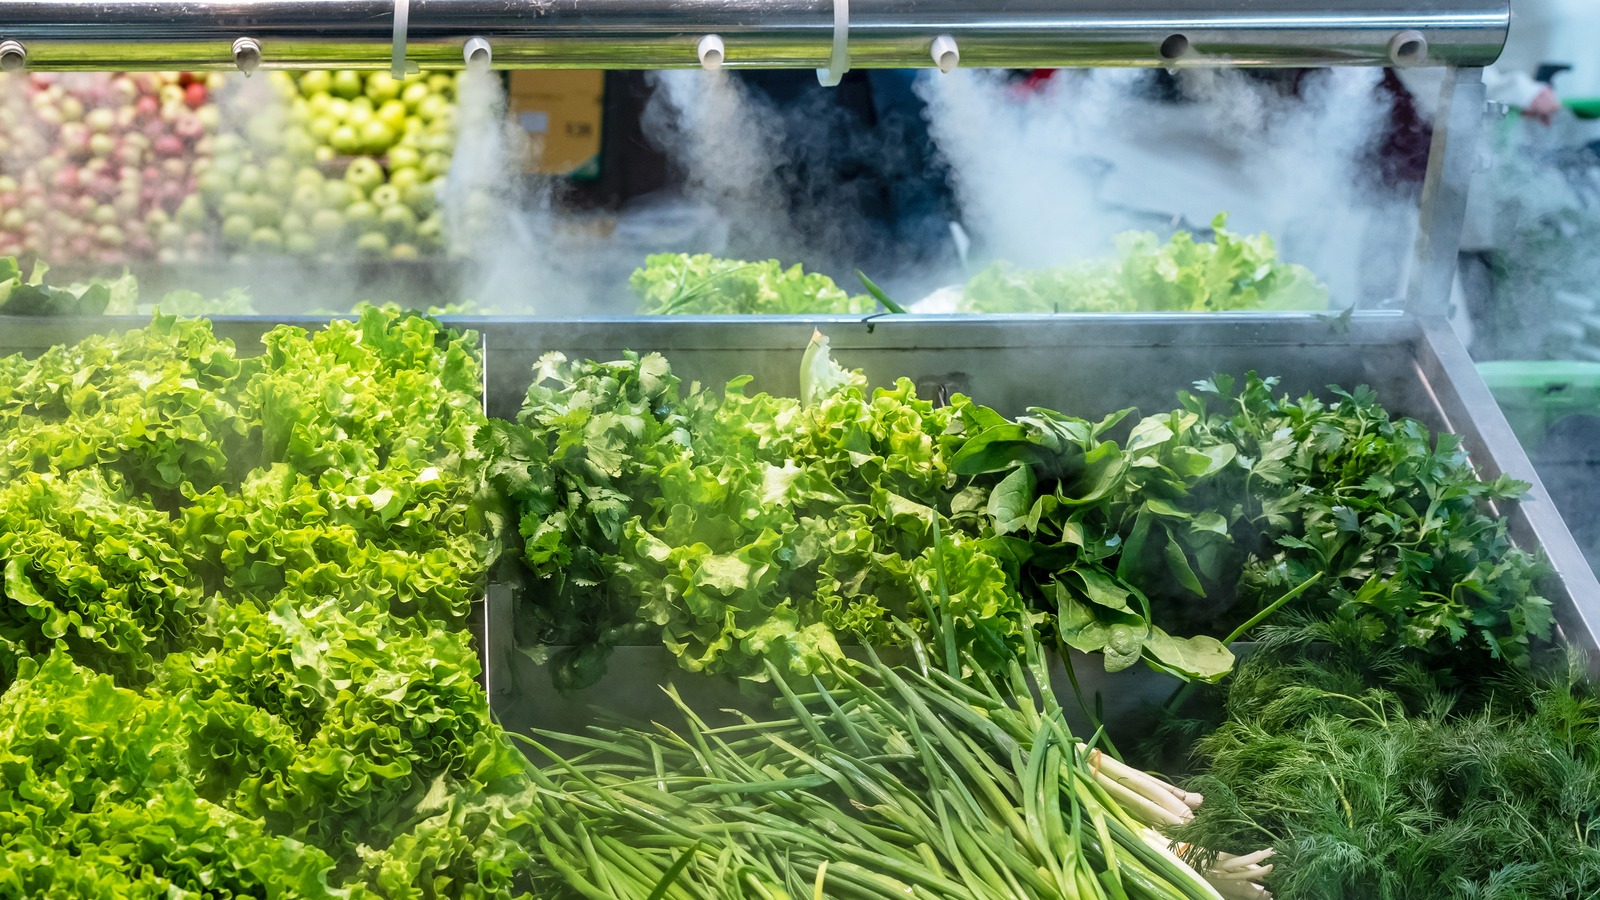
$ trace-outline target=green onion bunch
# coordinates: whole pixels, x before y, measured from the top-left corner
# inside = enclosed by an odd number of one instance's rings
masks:
[[[1186,822],[1201,799],[1124,765],[1071,735],[1033,643],[1023,657],[995,675],[968,666],[948,644],[945,667],[929,663],[929,648],[913,640],[913,663],[892,666],[870,653],[867,661],[845,661],[807,684],[767,664],[779,697],[774,714],[713,727],[669,686],[666,690],[685,721],[681,729],[594,728],[587,736],[547,735],[584,748],[568,757],[534,741],[551,762],[536,774],[539,887],[545,896],[690,900],[710,898],[1073,898],[1166,900],[1269,896],[1255,881],[1270,871],[1261,854],[1217,860],[1218,887],[1183,861],[1154,827]]]

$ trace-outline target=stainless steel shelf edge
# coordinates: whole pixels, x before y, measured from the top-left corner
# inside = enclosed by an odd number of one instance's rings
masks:
[[[1542,548],[1558,578],[1563,596],[1551,598],[1562,639],[1586,651],[1591,674],[1600,679],[1600,657],[1595,636],[1600,635],[1600,581],[1571,533],[1500,408],[1455,333],[1444,319],[1432,319],[1422,322],[1423,343],[1417,360],[1424,380],[1431,385],[1446,429],[1462,435],[1465,447],[1482,474],[1491,478],[1504,474],[1531,484],[1528,495],[1508,509],[1513,537],[1521,546]]]

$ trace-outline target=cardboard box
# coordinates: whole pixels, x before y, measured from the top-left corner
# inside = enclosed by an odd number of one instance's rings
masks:
[[[600,158],[603,136],[604,72],[588,70],[519,70],[511,74],[508,106],[513,121],[531,136],[529,154],[523,165],[524,172],[564,176],[579,179],[596,179],[600,173]]]

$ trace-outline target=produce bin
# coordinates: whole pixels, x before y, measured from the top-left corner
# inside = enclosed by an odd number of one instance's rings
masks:
[[[1509,511],[1518,543],[1543,547],[1556,571],[1546,592],[1555,605],[1562,638],[1600,660],[1600,586],[1469,357],[1448,325],[1400,314],[1358,313],[1346,320],[1315,314],[1245,314],[869,318],[828,320],[700,318],[538,321],[469,320],[486,335],[487,408],[493,416],[515,417],[530,381],[532,365],[545,351],[559,351],[571,358],[614,359],[625,349],[662,352],[680,378],[714,386],[744,373],[756,376],[750,390],[795,395],[801,354],[815,327],[827,334],[838,362],[864,371],[874,385],[910,376],[925,397],[962,392],[1009,415],[1036,405],[1090,418],[1130,405],[1153,411],[1171,408],[1175,392],[1216,373],[1281,375],[1280,391],[1325,393],[1326,386],[1371,385],[1392,414],[1414,417],[1435,430],[1460,432],[1469,453],[1488,478],[1504,473],[1534,484],[1528,497]],[[643,720],[664,712],[667,699],[651,686],[675,679],[676,661],[660,646],[619,649],[605,680],[567,698],[555,693],[547,673],[514,646],[511,624],[512,586],[491,590],[485,650],[492,702],[507,728],[579,728],[593,720],[591,707],[602,707],[611,715]],[[1135,734],[1178,683],[1141,665],[1115,674],[1105,673],[1099,658],[1073,656],[1073,670],[1089,702],[1097,693],[1107,727]],[[740,695],[730,679],[676,678],[677,686],[703,694],[701,708],[736,705]],[[1076,728],[1087,722],[1082,710],[1067,710]],[[1056,661],[1057,680],[1068,694],[1064,665]]]
[[[950,316],[755,319],[696,317],[561,320],[460,317],[446,321],[479,331],[484,355],[485,405],[491,416],[515,418],[531,379],[533,363],[546,352],[559,351],[573,358],[614,359],[627,349],[662,352],[682,379],[714,386],[745,373],[756,377],[751,390],[797,394],[799,359],[815,328],[824,331],[840,364],[862,369],[874,385],[910,376],[926,398],[962,392],[1009,415],[1037,405],[1089,418],[1131,405],[1150,411],[1170,409],[1176,392],[1216,373],[1278,375],[1280,393],[1324,393],[1327,386],[1371,385],[1391,414],[1414,417],[1436,431],[1455,431],[1486,478],[1505,473],[1533,484],[1528,497],[1509,510],[1514,538],[1523,546],[1543,548],[1555,571],[1544,591],[1554,605],[1561,637],[1600,662],[1600,585],[1512,429],[1448,324],[1401,313],[1359,312],[1347,318],[1303,313],[1154,315]],[[546,671],[516,647],[511,622],[517,584],[493,584],[475,623],[492,705],[508,729],[582,729],[602,706],[611,715],[644,721],[665,711],[667,699],[652,686],[672,681],[714,707],[738,704],[741,695],[733,679],[679,677],[675,660],[661,645],[619,648],[606,679],[569,697],[557,694]],[[1107,726],[1137,733],[1178,683],[1141,665],[1109,675],[1098,657],[1074,656],[1070,663],[1087,700],[1098,703]],[[137,327],[145,320],[109,318],[11,319],[0,338],[0,352],[33,354],[88,334]],[[250,354],[264,333],[284,321],[314,329],[326,319],[237,318],[216,318],[215,329]],[[1087,722],[1083,710],[1067,710],[1076,728]],[[1065,663],[1057,659],[1056,672],[1066,691]]]

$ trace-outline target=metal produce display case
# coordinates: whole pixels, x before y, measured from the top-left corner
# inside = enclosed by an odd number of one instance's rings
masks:
[[[1416,418],[1434,430],[1458,433],[1485,477],[1507,474],[1534,484],[1528,498],[1506,509],[1517,544],[1545,551],[1555,571],[1544,590],[1555,608],[1561,638],[1600,660],[1600,585],[1464,349],[1444,320],[1399,312],[1358,312],[1346,318],[1312,313],[1143,315],[961,316],[885,316],[866,318],[739,318],[655,317],[605,320],[535,320],[465,317],[445,321],[478,331],[484,360],[486,411],[496,417],[515,418],[539,355],[556,350],[574,358],[614,359],[627,350],[662,352],[682,379],[716,388],[734,376],[754,375],[752,390],[797,395],[799,361],[814,328],[823,329],[840,364],[864,370],[873,385],[908,376],[926,398],[962,392],[1009,415],[1037,405],[1091,418],[1131,405],[1150,413],[1174,408],[1175,392],[1216,373],[1276,375],[1282,392],[1326,394],[1327,386],[1371,385],[1390,413]],[[692,676],[660,645],[618,648],[606,678],[593,688],[566,697],[555,692],[548,674],[516,646],[511,625],[516,584],[494,584],[474,621],[492,706],[507,728],[582,729],[598,706],[619,717],[642,720],[662,715],[667,700],[652,685],[672,682],[710,708],[739,705],[735,681]],[[1106,723],[1121,733],[1136,733],[1177,682],[1142,665],[1110,675],[1096,658],[1074,654],[1073,669],[1087,696],[1099,693]],[[9,319],[0,333],[0,353],[35,355],[53,345],[101,332],[140,327],[146,320],[127,318]],[[216,318],[215,329],[247,354],[255,352],[264,333],[282,322],[317,329],[326,319]],[[1086,726],[1081,713],[1067,709],[1075,727]]]
[[[796,396],[800,356],[815,326],[823,329],[840,364],[864,370],[873,385],[911,377],[925,398],[958,391],[1010,415],[1038,405],[1091,419],[1130,405],[1151,413],[1174,408],[1175,392],[1216,373],[1280,375],[1280,391],[1326,395],[1328,386],[1370,385],[1391,413],[1415,418],[1437,431],[1456,432],[1485,477],[1507,474],[1535,485],[1527,498],[1507,510],[1518,545],[1543,548],[1556,571],[1545,590],[1555,606],[1561,637],[1600,661],[1600,586],[1467,354],[1446,323],[1405,314],[1368,312],[1342,319],[1318,314],[1230,314],[1082,316],[884,317],[869,319],[641,319],[598,321],[474,320],[485,336],[488,410],[497,417],[515,417],[539,356],[554,349],[574,358],[614,359],[625,349],[662,352],[681,379],[715,387],[739,374],[755,375],[751,390]],[[513,646],[509,589],[491,592],[485,652],[492,703],[507,727],[582,727],[594,705],[633,719],[659,715],[665,698],[645,685],[673,681],[732,705],[739,697],[730,678],[717,687],[680,670],[664,648],[622,648],[613,658],[613,671],[597,687],[565,698],[554,693],[547,673]],[[1100,693],[1107,725],[1131,729],[1148,721],[1149,705],[1164,700],[1178,682],[1142,666],[1108,675],[1097,658],[1077,657],[1073,668],[1086,694]]]
[[[1098,316],[720,320],[716,319],[460,320],[484,333],[487,408],[495,415],[515,415],[536,357],[549,350],[610,359],[625,349],[663,351],[683,378],[712,383],[752,373],[760,390],[794,393],[799,355],[815,323],[825,327],[843,364],[864,368],[877,383],[909,375],[931,393],[957,389],[1006,412],[1036,404],[1090,417],[1121,406],[1169,409],[1174,391],[1216,372],[1278,374],[1289,392],[1316,391],[1328,384],[1372,384],[1390,410],[1460,434],[1485,475],[1504,473],[1535,483],[1531,497],[1508,511],[1519,544],[1543,549],[1557,570],[1549,588],[1563,637],[1600,661],[1600,587],[1445,318],[1484,103],[1481,69],[1499,56],[1511,21],[1508,0],[1326,0],[1314,7],[1298,0],[703,0],[589,0],[579,3],[486,3],[468,0],[146,0],[134,3],[0,0],[0,70],[390,68],[397,76],[424,67],[665,69],[691,67],[813,68],[830,85],[851,67],[1057,66],[1266,67],[1422,65],[1447,67],[1436,112],[1415,251],[1403,293],[1403,312],[1357,312],[1347,319],[1309,315]],[[648,716],[661,702],[638,682],[670,679],[675,670],[659,649],[619,656],[614,678],[582,697],[557,698],[544,675],[511,645],[507,590],[492,589],[480,626],[492,702],[509,727],[568,724],[588,717],[587,698]],[[1140,701],[1159,699],[1166,685],[1143,669],[1092,679],[1096,660],[1076,666],[1087,688],[1105,694],[1109,721],[1134,721]],[[6,323],[0,349],[34,351],[88,331],[137,324],[115,320]],[[247,349],[272,321],[219,319],[218,329]]]

